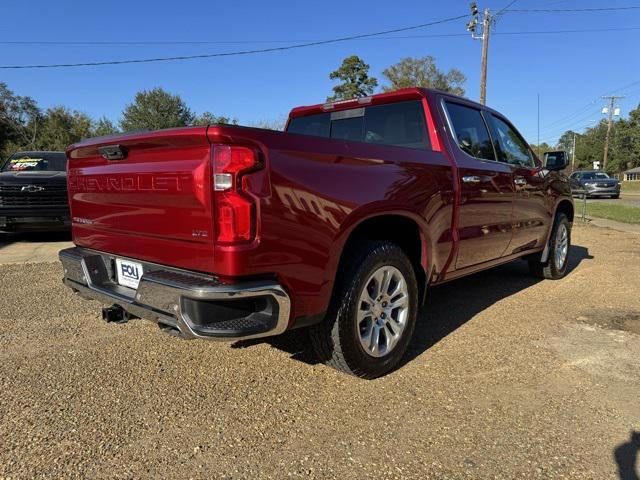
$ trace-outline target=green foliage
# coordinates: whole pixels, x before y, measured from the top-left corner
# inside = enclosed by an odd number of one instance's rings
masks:
[[[237,125],[239,121],[235,118],[232,118],[224,116],[217,116],[208,111],[206,111],[200,115],[196,116],[192,122],[192,126],[193,125],[203,126],[215,124],[220,124]]]
[[[567,130],[559,139],[557,145],[557,150],[564,150],[568,152],[573,152],[573,146],[574,132],[571,130]],[[576,134],[576,140],[578,135]]]
[[[621,188],[622,192],[630,193],[631,192],[636,193],[640,193],[640,181],[623,181],[621,185]]]
[[[35,150],[50,150],[63,151],[68,146],[81,140],[92,136],[92,121],[86,114],[76,111],[69,110],[65,107],[59,106],[47,110],[40,123],[37,128],[37,134],[34,146]]]
[[[587,204],[587,215],[595,217],[604,218],[625,223],[640,224],[640,207],[635,206],[633,205],[592,202]]]
[[[362,97],[372,94],[374,90],[378,85],[377,79],[368,75],[370,66],[355,54],[344,59],[340,67],[336,70],[330,73],[329,78],[332,80],[340,80],[341,83],[333,87],[334,95],[327,98],[330,102],[350,99]]]
[[[176,127],[182,127],[190,125],[194,119],[194,115],[180,96],[171,94],[158,86],[152,90],[137,92],[134,102],[126,106],[123,115],[120,126],[123,131],[154,130]]]
[[[114,134],[119,133],[119,131],[112,121],[105,117],[102,117],[93,124],[92,132],[92,136],[97,137],[110,135]]]
[[[20,145],[26,145],[33,142],[36,132],[33,128],[41,114],[36,103],[32,98],[23,96],[16,95],[8,87],[6,83],[0,82],[0,159],[4,158],[18,149]]]
[[[545,142],[543,142],[538,145],[534,144],[529,145],[532,150],[540,160],[544,162],[544,153],[548,151],[552,151],[557,150],[555,147],[549,145]]]
[[[14,94],[5,83],[0,82],[0,161],[18,150],[52,150],[63,151],[70,145],[87,138],[105,136],[119,133],[117,126],[105,116],[93,121],[87,114],[61,106],[53,107],[42,113],[33,99]],[[159,87],[149,91],[142,91],[137,94],[134,102],[125,108],[121,124],[124,131],[147,129],[157,129],[192,125],[225,124],[238,124],[238,119],[222,116],[216,116],[210,112],[205,112],[197,118],[179,96],[169,94]]]
[[[640,166],[640,105],[635,109],[631,111],[628,118],[622,118],[613,122],[608,156],[607,173],[619,173],[635,167]],[[586,130],[581,134],[576,134],[576,169],[592,169],[594,162],[603,160],[607,125],[606,120],[601,120],[598,124]],[[559,147],[571,152],[573,145],[573,131],[568,130],[559,139]]]
[[[420,58],[406,57],[396,64],[392,65],[383,71],[383,75],[389,80],[390,86],[383,86],[383,91],[389,91],[411,87],[433,88],[458,95],[464,95],[465,91],[463,86],[466,81],[466,76],[460,71],[456,69],[451,69],[446,73],[438,69],[432,56],[427,56]]]

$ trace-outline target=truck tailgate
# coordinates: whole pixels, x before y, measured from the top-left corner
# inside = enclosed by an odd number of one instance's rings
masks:
[[[213,267],[213,207],[211,199],[211,147],[206,134],[206,127],[194,127],[93,139],[70,147],[68,151],[68,182],[74,241],[77,245],[111,253],[194,270],[211,271]]]

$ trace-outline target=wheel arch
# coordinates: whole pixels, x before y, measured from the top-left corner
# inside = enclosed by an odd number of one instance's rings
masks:
[[[574,219],[574,207],[573,202],[567,199],[562,199],[557,203],[554,214],[554,220],[558,213],[563,213],[568,217],[569,222],[573,223]]]
[[[559,212],[560,213],[564,213],[567,217],[570,223],[573,223],[575,211],[573,202],[566,198],[561,198],[556,204],[553,215],[551,219],[549,231],[547,234],[547,237],[544,249],[541,256],[541,261],[546,262],[548,258],[549,252],[549,244],[552,232],[555,224],[555,220]]]
[[[344,264],[349,258],[349,252],[356,248],[359,242],[366,241],[390,241],[398,245],[406,254],[414,268],[419,290],[419,304],[423,303],[430,270],[432,264],[431,257],[432,248],[427,234],[419,219],[414,217],[410,212],[394,212],[392,213],[376,214],[365,217],[354,223],[349,228],[345,230],[336,243],[334,263],[335,267],[335,274],[331,280],[333,290],[336,278]]]

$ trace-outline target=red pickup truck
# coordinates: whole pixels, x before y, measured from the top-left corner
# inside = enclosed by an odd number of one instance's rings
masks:
[[[414,88],[347,101],[292,109],[285,132],[226,125],[216,125],[113,136],[85,141],[68,148],[68,184],[75,248],[60,251],[66,285],[81,296],[114,306],[102,309],[105,320],[124,321],[135,316],[153,320],[165,331],[188,338],[235,340],[276,335],[293,328],[310,327],[312,343],[323,362],[366,379],[380,376],[396,366],[405,352],[428,287],[519,258],[527,259],[533,274],[557,280],[566,274],[574,209],[568,179],[559,172],[567,165],[562,154],[544,167],[512,124],[502,114],[468,100],[432,90]]]

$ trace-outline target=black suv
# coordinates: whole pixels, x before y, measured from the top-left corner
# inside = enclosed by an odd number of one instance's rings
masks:
[[[65,230],[70,228],[70,215],[67,195],[66,174],[66,157],[64,152],[33,151],[17,152],[4,162],[0,170],[0,232]]]
[[[614,178],[610,178],[605,172],[595,170],[591,171],[577,171],[571,174],[569,178],[573,195],[582,195],[586,193],[587,198],[594,197],[602,197],[606,196],[614,198],[619,198],[620,194],[620,182]]]

